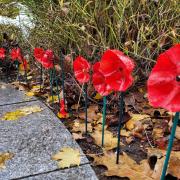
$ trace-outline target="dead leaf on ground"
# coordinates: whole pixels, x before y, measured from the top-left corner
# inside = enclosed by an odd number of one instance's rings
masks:
[[[78,140],[85,139],[85,137],[83,137],[81,133],[72,133],[73,138],[74,140]]]
[[[175,137],[179,140],[180,140],[180,127],[178,126],[177,125]]]
[[[88,115],[88,122],[92,122],[94,119],[96,121],[100,118],[102,117],[97,113],[96,113],[98,110],[98,106],[94,105],[92,106],[91,106],[87,109]],[[85,112],[81,112],[83,113],[79,113],[78,117],[81,119],[85,119]]]
[[[8,160],[12,159],[13,156],[15,156],[11,153],[7,152],[3,153],[0,153],[0,169],[5,169],[5,162]]]
[[[52,159],[58,161],[58,164],[59,168],[69,168],[71,166],[80,165],[80,153],[78,149],[73,149],[69,147],[65,147],[63,148],[56,154],[52,156]]]
[[[74,122],[73,128],[72,128],[71,132],[79,132],[84,133],[85,131],[85,122],[83,120],[79,120],[77,118]],[[92,127],[91,123],[88,123],[88,132],[92,132]]]
[[[131,130],[135,128],[136,126],[137,121],[143,121],[150,120],[151,119],[149,115],[143,114],[131,114],[131,118],[125,125],[125,127],[129,130]]]
[[[32,106],[29,106],[20,108],[15,110],[16,111],[6,112],[2,118],[2,120],[16,120],[24,116],[26,116],[32,113],[38,112],[42,111],[42,108],[36,105]]]
[[[131,180],[151,180],[153,179],[149,177],[144,173],[144,169],[139,169],[140,165],[138,164],[127,155],[128,154],[123,153],[123,155],[120,155],[119,160],[119,164],[116,164],[116,154],[111,152],[111,153],[104,152],[106,153],[103,156],[89,155],[94,158],[94,164],[97,165],[102,165],[106,167],[107,167],[107,169],[105,173],[106,176],[112,176],[127,177]]]
[[[104,134],[104,149],[109,150],[113,149],[117,147],[117,137],[114,137],[112,132],[109,131],[105,129]],[[100,146],[102,145],[102,132],[103,131],[99,130],[96,129],[93,133],[89,134],[94,138],[96,144]],[[122,142],[121,145],[123,145]]]
[[[157,149],[153,149],[149,148],[148,151],[148,160],[150,165],[152,160],[152,159],[156,158],[155,165],[153,161],[153,167],[151,171],[151,177],[155,179],[160,179],[161,174],[163,165],[164,163],[166,151],[164,150]],[[180,152],[176,151],[172,151],[171,154],[167,171],[167,174],[169,174],[173,176],[178,178],[179,180],[180,176],[179,170],[180,164]]]

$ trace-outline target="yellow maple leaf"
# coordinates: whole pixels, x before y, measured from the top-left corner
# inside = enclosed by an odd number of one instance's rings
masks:
[[[51,157],[53,158],[51,159],[58,161],[58,164],[59,168],[67,168],[65,167],[69,168],[71,166],[78,165],[79,167],[80,163],[80,153],[78,149],[74,149],[69,147],[65,147],[61,149],[60,152],[59,152]]]
[[[13,155],[12,153],[7,152],[5,153],[0,153],[0,169],[4,169],[5,167],[5,162],[10,159],[12,159]]]
[[[16,120],[22,117],[30,114],[33,113],[42,111],[42,109],[38,106],[37,105],[33,106],[23,107],[19,109],[14,110],[16,111],[6,112],[2,118],[2,120]]]

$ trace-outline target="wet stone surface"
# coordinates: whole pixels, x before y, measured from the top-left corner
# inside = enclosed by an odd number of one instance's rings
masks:
[[[17,178],[30,179],[91,179],[96,179],[96,176],[90,165],[82,165],[88,163],[87,159],[76,142],[72,138],[71,134],[65,127],[62,123],[54,114],[51,110],[40,101],[35,101],[33,102],[29,102],[18,104],[8,105],[4,106],[0,106],[0,152],[10,152],[14,154],[14,157],[6,162],[6,169],[0,169],[0,180],[2,179],[5,180]],[[81,151],[81,165],[78,167],[68,169],[60,170],[54,172],[48,173],[49,171],[53,171],[58,169],[57,162],[51,159],[52,155],[58,152],[58,151],[64,147],[68,147],[77,148]],[[22,107],[32,106],[39,105],[44,110],[23,117],[17,120],[12,121],[8,121],[2,120],[2,116],[7,112],[14,111]],[[11,102],[14,102],[16,98],[20,97],[19,91],[10,90],[6,90],[14,93],[13,97],[17,97]],[[2,101],[2,94],[6,94],[1,89],[0,95]],[[5,96],[3,101],[5,103]],[[42,175],[37,175],[40,173]],[[33,176],[31,178],[28,176]]]

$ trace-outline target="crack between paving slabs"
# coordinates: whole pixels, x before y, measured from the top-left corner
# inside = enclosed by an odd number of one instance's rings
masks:
[[[38,101],[38,99],[33,99],[35,100],[22,101],[17,102],[13,103],[1,104],[0,107],[5,106],[12,105],[21,104],[25,103],[30,102]]]
[[[41,175],[48,174],[54,172],[60,171],[73,168],[77,167],[77,168],[81,166],[88,165],[89,163],[89,165],[92,163],[88,162],[86,163],[81,164],[78,166],[72,166],[68,168],[64,168],[62,169],[58,168],[53,170],[48,171],[35,174],[25,176],[21,177],[13,178],[9,180],[19,180],[31,177],[33,177]]]

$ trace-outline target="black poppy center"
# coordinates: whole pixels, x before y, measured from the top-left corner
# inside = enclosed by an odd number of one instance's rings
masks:
[[[180,82],[180,75],[176,76],[176,81],[179,82]]]

